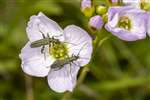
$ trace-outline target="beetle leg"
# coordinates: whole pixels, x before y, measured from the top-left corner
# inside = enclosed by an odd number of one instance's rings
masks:
[[[57,71],[61,69],[62,68],[64,67],[62,66],[58,66],[60,67],[54,68],[54,71]]]
[[[78,67],[79,67],[81,66],[73,62],[71,63],[75,65]]]
[[[73,77],[71,71],[71,63],[69,63],[70,67],[69,66],[69,71],[72,79]]]
[[[47,37],[49,37],[50,38],[49,34],[47,32]]]
[[[42,32],[42,37],[45,38],[46,38],[44,34]]]
[[[42,46],[41,51],[42,54],[44,54],[44,58],[46,61],[46,57],[45,46]]]
[[[41,51],[42,55],[44,52],[45,46],[42,46]]]

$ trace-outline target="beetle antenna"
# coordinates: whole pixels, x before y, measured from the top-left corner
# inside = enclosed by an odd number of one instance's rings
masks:
[[[71,71],[71,63],[68,65],[70,65],[69,70],[70,76],[71,74],[71,78],[73,78]]]
[[[63,43],[71,44],[75,46],[76,46],[78,45],[74,43],[64,42]]]
[[[79,67],[81,66],[73,62],[71,63],[75,65],[78,67]]]
[[[80,56],[81,59],[88,59],[90,58],[82,57]]]
[[[61,35],[55,36],[53,37],[59,37],[64,35],[62,33]]]
[[[41,34],[42,34],[43,38],[46,38],[44,34],[40,29],[40,25],[38,23],[38,29]]]
[[[86,42],[80,49],[77,55],[78,57],[81,51],[84,47],[84,46],[88,44]]]
[[[47,37],[50,38],[49,34],[47,32]]]

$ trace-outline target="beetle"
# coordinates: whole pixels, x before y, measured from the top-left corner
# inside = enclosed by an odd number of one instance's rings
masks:
[[[81,58],[79,55],[84,46],[86,45],[84,43],[83,47],[82,46],[77,55],[72,55],[71,57],[67,56],[67,57],[63,59],[59,59],[54,62],[50,67],[56,71],[64,67],[64,65],[69,64],[70,64],[70,68],[71,66],[71,64],[76,64],[74,65],[80,66],[73,62],[79,59],[80,58]],[[86,59],[88,58],[83,58],[82,56],[82,59]]]
[[[72,57],[68,57],[66,58],[61,60],[61,59],[56,60],[51,66],[51,68],[55,70],[56,71],[64,67],[64,65],[73,63],[73,62],[77,60],[78,58],[79,60],[79,56],[77,55],[78,56],[74,55],[70,56]],[[74,64],[75,64],[76,63],[74,63]]]
[[[45,46],[48,45],[49,47],[50,48],[56,44],[59,44],[60,43],[59,39],[55,39],[54,37],[50,37],[48,33],[47,32],[47,36],[45,36],[45,35],[40,29],[40,27],[39,29],[40,34],[41,33],[43,38],[32,42],[30,45],[31,48],[35,48],[40,47],[42,46],[41,51],[42,54],[44,54],[44,58],[46,59],[46,52],[43,50],[45,50]],[[39,27],[39,23],[38,26]]]
[[[38,40],[31,43],[31,48],[34,48],[42,46],[51,44],[52,43],[60,43],[60,41],[59,40],[54,38],[55,37],[49,38],[51,37],[45,37],[43,34],[43,39]]]
[[[45,45],[49,45],[49,47],[50,47],[55,44],[60,43],[60,41],[59,40],[54,38],[55,37],[50,38],[49,34],[47,32],[47,37],[45,36],[43,32],[39,30],[43,37],[43,39],[37,40],[31,43],[30,47],[33,48],[41,47],[42,45],[41,53],[45,53],[44,52]]]

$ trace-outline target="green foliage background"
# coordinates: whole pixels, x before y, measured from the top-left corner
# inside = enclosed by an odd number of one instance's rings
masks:
[[[80,0],[0,0],[0,100],[55,100],[59,100],[65,98],[69,100],[150,100],[150,46],[150,42],[149,38],[142,40],[134,42],[124,42],[113,36],[110,36],[110,38],[103,42],[103,44],[97,48],[89,65],[88,64],[89,70],[83,82],[77,88],[71,95],[66,93],[60,94],[56,93],[49,89],[46,78],[39,78],[27,76],[25,75],[20,66],[21,62],[18,55],[19,55],[21,48],[25,45],[28,40],[25,30],[28,21],[30,16],[37,14],[40,10],[44,13],[50,18],[54,20],[59,23],[62,28],[70,24],[74,24],[79,26],[83,28],[88,31],[88,19],[84,17],[80,10]],[[102,36],[102,38],[112,34],[105,31],[97,33]],[[97,4],[101,3],[106,3],[106,0],[95,0]]]

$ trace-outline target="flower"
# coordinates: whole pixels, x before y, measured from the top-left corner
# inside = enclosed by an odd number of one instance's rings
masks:
[[[124,5],[125,4],[126,6],[130,6],[141,9],[145,11],[150,11],[150,1],[148,0],[124,0],[122,1]]]
[[[68,25],[64,30],[54,21],[45,16],[41,11],[38,15],[35,15],[31,16],[30,20],[26,29],[27,35],[29,39],[28,43],[25,45],[21,51],[20,55],[19,55],[22,61],[21,66],[24,72],[29,75],[39,77],[43,77],[47,76],[48,82],[50,88],[57,92],[59,92],[72,91],[76,84],[76,80],[78,71],[79,71],[80,67],[86,65],[90,60],[92,52],[92,40],[88,33],[79,27],[74,25]],[[43,52],[45,53],[41,52],[43,48],[43,46],[32,48],[31,45],[33,42],[38,41],[44,38],[43,36],[47,37],[48,38],[47,36],[51,37],[56,38],[61,42],[59,43],[53,44],[51,47],[50,44],[45,45]],[[73,55],[77,55],[79,52],[79,59],[78,59],[72,63],[66,64],[64,64],[61,69],[60,67],[58,70],[54,70],[51,66],[55,61],[65,59],[66,55],[67,57],[71,57]],[[85,45],[84,47],[82,46]],[[82,49],[80,48],[83,47]]]
[[[133,41],[141,39],[144,39],[146,36],[146,14],[142,10],[127,6],[123,6],[125,7],[113,7],[109,9],[108,14],[108,21],[106,25],[105,26],[106,29],[114,35],[123,40],[128,41]]]
[[[122,0],[122,3],[126,5],[127,6],[131,6],[136,8],[140,8],[140,1],[142,0]]]
[[[91,17],[93,14],[95,9],[93,5],[92,6],[92,1],[90,0],[81,0],[81,9],[83,13],[86,17]]]
[[[103,21],[101,17],[102,16],[96,15],[92,17],[91,17],[89,21],[89,25],[91,29],[96,30],[100,30],[101,29],[103,25]]]

